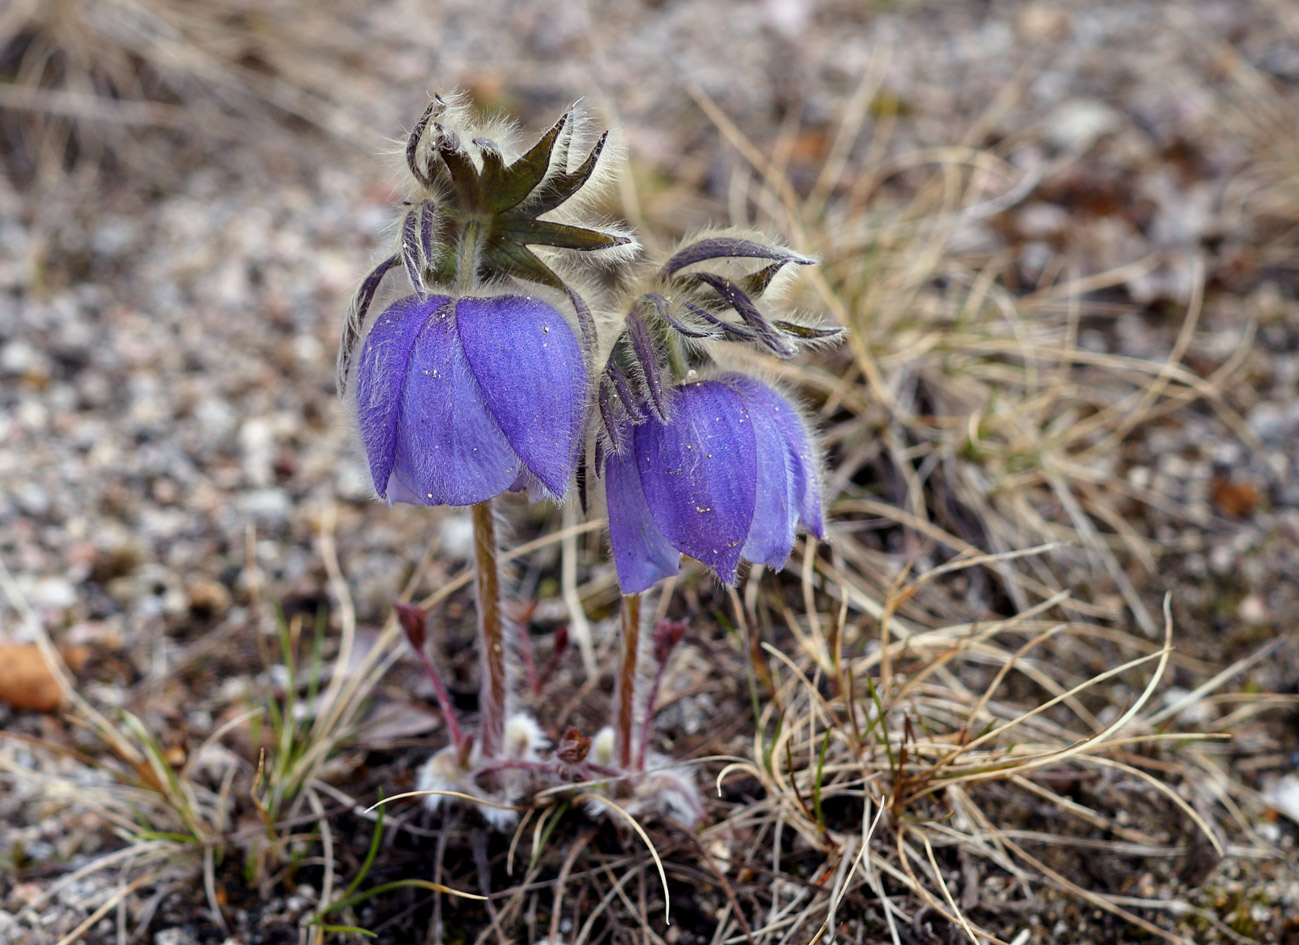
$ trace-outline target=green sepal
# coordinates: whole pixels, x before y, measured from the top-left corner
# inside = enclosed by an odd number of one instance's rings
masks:
[[[484,187],[488,197],[484,210],[499,214],[518,206],[540,185],[550,167],[553,149],[570,116],[566,113],[524,154],[507,167],[502,162],[499,170],[489,169],[485,161],[483,175]]]
[[[562,172],[555,175],[544,190],[529,205],[528,209],[534,215],[539,215],[560,206],[574,195],[585,185],[592,175],[608,139],[608,132],[604,132],[581,165],[573,172]]]
[[[628,244],[628,237],[555,222],[532,219],[512,219],[505,217],[494,228],[494,233],[504,236],[513,242],[528,245],[543,245],[558,248],[585,251],[595,251]]]

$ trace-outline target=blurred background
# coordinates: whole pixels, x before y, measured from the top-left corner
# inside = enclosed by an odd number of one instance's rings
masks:
[[[922,627],[1008,616],[1070,590],[1058,613],[1151,642],[1163,634],[1163,594],[1172,589],[1183,694],[1238,660],[1250,661],[1231,686],[1278,697],[1219,764],[1234,771],[1226,787],[1299,819],[1294,695],[1299,684],[1299,271],[1298,7],[1286,1],[875,3],[864,0],[620,0],[613,2],[349,0],[8,0],[0,12],[0,554],[7,573],[0,637],[21,645],[34,637],[21,606],[49,630],[95,705],[127,706],[182,750],[258,683],[231,655],[256,653],[249,631],[297,614],[338,616],[319,542],[329,534],[363,634],[374,635],[411,577],[427,593],[463,567],[469,532],[459,511],[391,510],[376,502],[334,389],[334,357],[345,307],[360,279],[388,247],[400,178],[393,148],[434,91],[458,88],[538,132],[580,98],[624,137],[628,167],[605,210],[631,221],[652,250],[712,221],[766,226],[824,262],[799,288],[799,305],[854,329],[850,346],[784,372],[818,412],[826,433],[838,564],[864,599],[882,600],[898,580],[975,551],[1001,553],[1060,543],[1046,554],[954,574],[907,601],[903,612]],[[517,579],[547,627],[566,619],[558,548],[521,563]],[[598,636],[617,594],[598,533],[583,538],[576,580]],[[530,538],[558,513],[513,509],[518,536]],[[0,707],[0,725],[33,734],[52,724]],[[1058,656],[1103,668],[1127,643]],[[725,597],[704,581],[685,591],[696,613]],[[1224,704],[1199,721],[1227,719],[1237,706]]]
[[[428,516],[392,515],[375,504],[332,391],[332,363],[346,300],[388,242],[399,170],[388,154],[434,90],[465,87],[485,110],[506,110],[537,130],[580,97],[623,133],[631,159],[608,211],[630,218],[651,248],[711,221],[765,222],[824,259],[841,311],[906,372],[897,333],[953,303],[942,280],[981,273],[1021,301],[1061,307],[1080,278],[1091,305],[1075,336],[1087,347],[1158,360],[1171,352],[1193,296],[1197,323],[1178,351],[1200,375],[1237,358],[1261,359],[1265,376],[1230,394],[1255,437],[1202,432],[1213,403],[1182,419],[1183,434],[1156,423],[1127,497],[1159,495],[1180,514],[1145,531],[1176,546],[1178,522],[1255,509],[1294,452],[1257,453],[1295,443],[1291,231],[1297,206],[1291,85],[1299,73],[1294,9],[1285,3],[901,5],[805,0],[747,3],[354,3],[16,0],[0,16],[0,114],[4,167],[0,260],[4,446],[0,458],[0,553],[41,615],[82,635],[160,632],[196,608],[218,621],[235,604],[251,525],[264,575],[284,594],[317,594],[321,576],[310,549],[322,506],[341,499],[339,524],[360,598],[380,613],[430,535]],[[1186,545],[1194,575],[1240,578],[1241,539],[1213,548]],[[1263,574],[1239,587],[1252,612],[1284,611],[1296,602]],[[899,259],[921,257],[919,271],[900,275]],[[1262,331],[1268,344],[1247,354],[1248,335]],[[1123,585],[1117,560],[1100,569]]]

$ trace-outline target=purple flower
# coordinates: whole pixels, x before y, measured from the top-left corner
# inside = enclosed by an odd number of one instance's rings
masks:
[[[708,380],[684,383],[670,392],[670,414],[666,422],[651,412],[644,421],[622,431],[622,450],[608,456],[605,479],[611,538],[621,591],[636,594],[678,571],[680,552],[712,569],[722,581],[733,585],[740,559],[780,568],[787,562],[799,524],[818,538],[824,535],[817,462],[808,431],[796,410],[780,395],[752,377],[726,373]]]
[[[376,318],[366,338],[355,371],[356,413],[376,492],[389,501],[431,505],[472,505],[525,483],[559,498],[567,491],[579,450],[588,382],[581,349],[570,327],[554,308],[537,298],[514,295],[455,299],[445,295],[403,297]]]

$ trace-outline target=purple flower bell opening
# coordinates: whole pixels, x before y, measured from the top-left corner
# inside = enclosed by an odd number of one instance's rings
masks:
[[[652,413],[642,422],[625,429],[621,451],[608,456],[605,479],[611,539],[621,590],[626,594],[639,593],[678,571],[680,552],[710,567],[724,583],[734,584],[740,559],[782,568],[791,552],[798,524],[818,538],[824,536],[818,464],[806,426],[792,405],[767,385],[745,375],[727,374],[678,386],[671,392],[671,413],[666,422]]]
[[[557,498],[566,493],[578,455],[587,396],[587,377],[581,348],[571,328],[553,307],[537,298],[517,295],[456,299],[443,295],[403,297],[377,317],[365,340],[353,377],[359,427],[375,489],[388,502],[461,506],[477,504],[525,483]]]

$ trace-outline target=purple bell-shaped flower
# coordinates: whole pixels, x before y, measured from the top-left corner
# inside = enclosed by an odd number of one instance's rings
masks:
[[[599,136],[583,159],[577,159],[581,122],[568,112],[526,151],[514,146],[508,126],[477,122],[462,96],[435,97],[410,133],[405,151],[412,187],[396,250],[377,265],[357,290],[343,327],[338,360],[338,389],[352,402],[376,492],[389,501],[431,505],[475,506],[508,490],[526,488],[534,496],[564,497],[577,465],[588,398],[588,375],[597,340],[591,310],[562,261],[564,251],[576,251],[609,262],[634,255],[637,243],[619,227],[586,220],[579,194],[609,175],[601,160],[608,136]],[[392,298],[392,275],[403,272],[413,294],[398,298],[376,317],[368,317],[372,304]],[[554,305],[570,313],[572,327]]]
[[[818,459],[806,426],[795,407],[770,387],[744,374],[723,374],[704,380],[686,382],[669,391],[670,411],[666,420],[650,410],[644,421],[624,428],[621,449],[608,455],[604,474],[613,553],[621,589],[626,594],[640,593],[679,570],[679,552],[702,562],[727,584],[734,584],[740,559],[782,568],[792,549],[798,524],[818,539],[824,536]]]
[[[355,370],[356,414],[375,490],[390,502],[461,506],[476,504],[523,485],[557,498],[565,495],[578,458],[587,393],[587,377],[582,351],[573,330],[553,307],[535,296],[509,295],[461,298],[430,295],[400,298],[375,319],[364,339]]]

